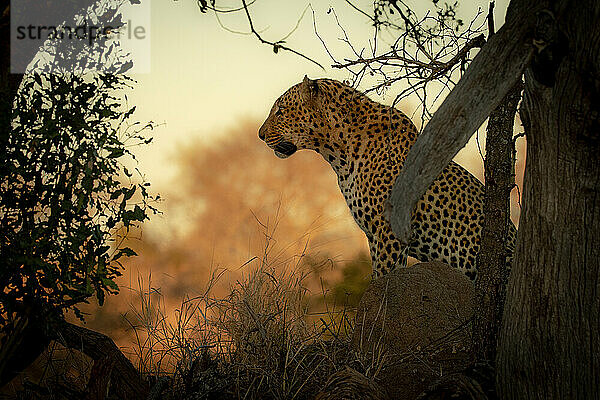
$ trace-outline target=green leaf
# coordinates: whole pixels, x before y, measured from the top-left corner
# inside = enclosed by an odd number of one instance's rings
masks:
[[[136,108],[135,106],[130,109],[124,114],[123,119],[127,119],[135,112]]]
[[[110,199],[113,200],[117,199],[122,193],[122,189],[120,189],[115,191],[111,194]]]
[[[136,187],[134,186],[129,189],[130,190],[125,191],[125,192],[123,200],[126,201],[130,199],[133,196],[136,191]]]
[[[126,248],[121,248],[113,258],[112,261],[115,261],[119,259],[124,256],[129,257],[136,256],[138,255],[135,251],[128,247],[124,247]]]
[[[118,158],[124,155],[125,151],[123,148],[114,148],[116,149],[111,149],[111,153],[106,157],[108,158]]]
[[[119,287],[118,286],[113,280],[106,278],[102,278],[101,280],[103,284],[111,289],[116,290],[114,291],[119,291]]]
[[[145,211],[141,209],[138,205],[135,205],[133,215],[134,220],[141,221],[143,221],[145,218],[146,220],[146,215]]]
[[[103,290],[97,290],[96,293],[99,305],[101,306],[104,304],[105,298],[105,294]]]

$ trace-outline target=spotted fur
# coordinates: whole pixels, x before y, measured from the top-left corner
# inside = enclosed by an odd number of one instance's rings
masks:
[[[275,102],[268,117],[259,131],[259,136],[281,158],[289,157],[299,149],[310,149],[320,153],[336,172],[339,186],[356,222],[368,237],[374,277],[382,276],[398,266],[405,267],[409,255],[421,261],[443,261],[457,268],[473,280],[476,275],[476,258],[479,248],[483,217],[484,186],[464,168],[453,162],[448,165],[418,203],[412,217],[412,239],[407,249],[396,240],[388,222],[384,218],[384,207],[394,182],[402,167],[410,148],[417,138],[417,130],[408,117],[400,111],[371,100],[365,95],[337,81],[328,79],[311,80],[305,77],[303,82],[292,87]],[[514,246],[516,230],[510,222],[510,254]]]

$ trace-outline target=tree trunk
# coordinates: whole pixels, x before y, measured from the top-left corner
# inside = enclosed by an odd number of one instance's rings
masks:
[[[86,395],[84,400],[104,400],[108,396],[111,380],[112,371],[116,360],[111,356],[106,356],[95,361],[91,371],[86,391]]]
[[[503,399],[596,399],[600,390],[600,145],[600,2],[592,0],[580,1],[554,1],[554,10],[538,16],[538,32],[543,35],[539,51],[526,73],[524,98],[521,114],[527,136],[527,162],[524,181],[523,204],[517,247],[508,289],[498,356],[498,388]]]
[[[0,337],[0,387],[2,387],[15,377],[19,373],[34,362],[42,353],[50,343],[50,339],[45,336],[43,322],[41,323],[41,319],[32,319],[25,316],[15,319],[14,330]]]
[[[88,384],[89,395],[93,396],[105,390],[110,382],[111,392],[124,399],[145,399],[149,392],[148,383],[142,379],[139,373],[109,337],[97,332],[65,322],[56,333],[56,339],[67,348],[77,349],[96,361],[91,379],[101,379],[101,382],[92,382]],[[110,376],[103,376],[102,372],[110,373]]]
[[[416,204],[437,177],[473,134],[483,123],[522,76],[524,70],[529,63],[534,50],[532,40],[536,13],[543,8],[545,2],[540,1],[518,0],[510,3],[507,13],[505,25],[492,36],[470,64],[467,71],[450,93],[425,127],[408,153],[405,163],[397,178],[389,198],[385,213],[397,240],[406,243],[410,243],[411,231],[411,216]]]
[[[514,148],[512,136],[515,116],[523,85],[520,80],[505,97],[500,105],[490,114],[487,129],[485,169],[485,197],[484,208],[485,216],[481,239],[481,246],[477,261],[478,269],[476,284],[476,304],[473,327],[473,339],[475,355],[478,360],[494,363],[496,358],[497,339],[499,334],[505,297],[505,287],[507,275],[507,242],[509,234],[510,214],[510,193],[514,186],[514,167],[513,154]]]

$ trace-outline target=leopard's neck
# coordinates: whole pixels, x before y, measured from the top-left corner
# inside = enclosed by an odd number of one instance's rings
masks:
[[[327,142],[321,143],[316,150],[332,167],[337,175],[340,184],[351,185],[356,174],[367,167],[373,162],[389,164],[389,169],[394,169],[399,164],[403,164],[409,149],[416,139],[417,133],[416,129],[407,116],[400,111],[376,102],[363,96],[355,101],[347,101],[347,107],[339,107],[335,110],[331,108],[326,116],[328,122],[326,131],[323,136],[328,138]]]

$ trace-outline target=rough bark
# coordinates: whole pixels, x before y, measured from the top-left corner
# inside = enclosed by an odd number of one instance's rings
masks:
[[[480,249],[477,262],[478,272],[476,283],[476,303],[473,324],[473,339],[475,355],[478,360],[487,361],[493,364],[496,358],[497,339],[499,334],[505,297],[505,286],[507,279],[507,241],[510,216],[510,193],[514,185],[513,141],[512,137],[515,116],[523,85],[519,80],[505,97],[500,104],[490,115],[487,127],[485,170],[485,192],[484,207],[485,217],[482,232]]]
[[[471,127],[483,120],[495,106],[498,94],[504,95],[520,75],[518,66],[527,65],[532,53],[524,51],[533,42],[536,46],[536,55],[527,71],[522,114],[528,141],[522,213],[516,251],[508,287],[497,359],[499,391],[503,399],[545,399],[596,398],[600,390],[600,198],[600,27],[600,1],[556,0],[552,2],[512,0],[505,27],[484,47],[463,78],[434,117],[411,151],[392,194],[392,227],[399,238],[406,240],[409,215],[416,201],[472,132]],[[490,44],[508,41],[498,51]],[[548,12],[537,12],[551,6]],[[531,33],[533,20],[537,25]],[[488,99],[482,94],[493,94]]]
[[[600,2],[592,0],[580,1],[554,1],[553,9],[542,18],[540,31],[548,37],[527,73],[521,116],[527,136],[527,162],[524,181],[523,204],[516,254],[507,293],[498,357],[498,384],[503,399],[596,399],[600,389],[600,159],[600,16]]]
[[[93,366],[91,372],[87,387],[85,400],[103,400],[108,396],[111,380],[112,372],[115,362],[114,358],[109,355],[95,361]]]
[[[476,56],[465,74],[448,96],[424,129],[410,151],[391,193],[388,208],[386,212],[397,239],[405,243],[409,243],[410,233],[410,217],[415,205],[435,179],[496,107],[521,76],[533,53],[532,39],[536,12],[543,7],[541,2],[531,2],[520,0],[509,6],[506,23],[488,42]]]

